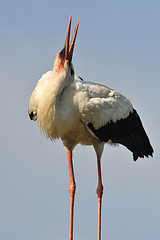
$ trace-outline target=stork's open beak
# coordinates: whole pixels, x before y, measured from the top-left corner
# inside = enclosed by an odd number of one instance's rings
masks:
[[[79,19],[77,22],[73,35],[70,45],[69,44],[70,33],[71,21],[72,17],[71,15],[69,22],[67,33],[65,44],[66,46],[65,45],[66,53],[66,61],[68,58],[69,64],[71,64],[73,53],[75,42],[77,34],[79,23]],[[69,45],[69,50],[68,48]]]
[[[70,65],[72,61],[73,52],[76,38],[77,33],[79,24],[79,20],[78,20],[74,31],[73,36],[71,40],[70,45],[69,44],[70,38],[70,34],[71,24],[72,16],[71,16],[69,21],[67,33],[64,45],[64,47],[60,53],[59,52],[58,56],[61,60],[61,66],[58,67],[61,68],[63,67],[66,60],[68,60],[69,64]]]

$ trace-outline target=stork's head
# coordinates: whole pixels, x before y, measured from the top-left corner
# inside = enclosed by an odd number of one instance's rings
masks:
[[[67,33],[64,45],[64,47],[58,54],[55,60],[54,65],[53,71],[57,72],[58,73],[65,70],[66,71],[71,71],[71,74],[75,73],[73,72],[72,59],[74,47],[77,33],[79,24],[79,20],[78,20],[70,43],[69,45],[70,37],[70,32],[72,16],[71,16],[69,21]]]

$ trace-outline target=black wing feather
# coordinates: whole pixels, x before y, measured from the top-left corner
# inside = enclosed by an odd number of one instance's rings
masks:
[[[139,157],[145,157],[152,156],[153,152],[153,149],[151,145],[148,137],[145,131],[139,116],[138,115],[135,109],[132,110],[134,111],[130,113],[128,117],[123,119],[117,120],[117,122],[110,121],[107,125],[100,127],[99,129],[95,129],[92,123],[89,123],[88,126],[90,129],[96,136],[99,140],[103,142],[107,142],[110,140],[114,143],[118,143],[123,145],[130,150],[133,154],[133,158],[135,161]]]

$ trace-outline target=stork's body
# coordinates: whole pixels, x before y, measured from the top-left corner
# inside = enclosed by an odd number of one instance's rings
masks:
[[[100,240],[101,218],[101,202],[103,190],[100,161],[103,150],[104,142],[115,144],[120,143],[129,149],[133,154],[134,161],[139,157],[152,156],[153,150],[137,113],[128,99],[119,93],[105,86],[95,83],[87,82],[75,75],[73,67],[71,63],[75,39],[77,33],[78,23],[76,27],[70,46],[69,45],[69,38],[71,19],[70,19],[68,30],[64,48],[57,56],[54,66],[53,71],[50,71],[43,75],[32,94],[29,106],[29,112],[31,119],[36,120],[37,118],[41,130],[50,140],[61,138],[68,156],[69,166],[69,177],[70,207],[70,234],[69,239],[73,239],[73,210],[75,187],[75,182],[72,161],[72,151],[77,144],[88,145],[93,145],[97,155],[98,177],[98,186],[97,190],[98,198],[98,240]]]

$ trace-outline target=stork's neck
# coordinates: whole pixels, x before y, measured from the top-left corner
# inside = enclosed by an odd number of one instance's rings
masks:
[[[55,89],[55,85],[54,88],[56,91],[57,97],[61,94],[62,90],[68,86],[73,82],[73,77],[71,75],[71,70],[72,64],[70,67],[68,60],[64,60],[66,61],[62,63],[62,59],[60,57],[59,59],[59,54],[58,54],[54,63],[53,73],[54,75],[54,80],[53,78],[54,83],[52,84],[56,84],[56,89]]]
[[[56,98],[58,98],[63,90],[65,88],[71,85],[73,81],[74,78],[73,77],[71,74],[71,69],[73,69],[72,63],[70,66],[67,59],[62,68],[62,64],[58,57],[59,56],[57,56],[55,61],[53,70],[54,78],[54,82],[56,85],[55,87],[54,85],[54,90],[56,90]]]
[[[58,98],[61,94],[61,93],[65,88],[70,86],[73,82],[74,78],[73,80],[73,77],[66,75],[65,78],[58,79],[60,80],[57,82],[57,94],[56,98]]]
[[[44,90],[43,95],[40,102],[38,107],[37,116],[40,127],[40,128],[48,138],[54,139],[59,137],[55,126],[56,126],[55,122],[57,118],[58,114],[58,110],[57,105],[62,92],[65,88],[70,86],[74,80],[73,77],[70,72],[71,72],[70,69],[66,69],[68,70],[66,71],[62,69],[61,71],[57,72],[54,70],[52,71],[46,87]]]

